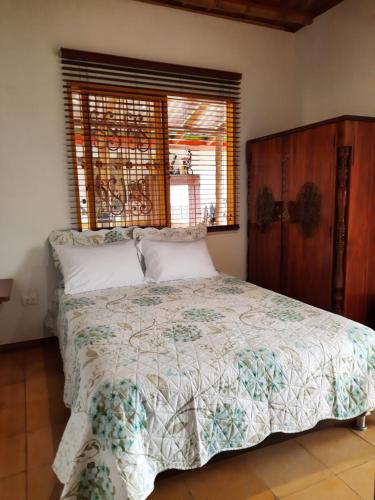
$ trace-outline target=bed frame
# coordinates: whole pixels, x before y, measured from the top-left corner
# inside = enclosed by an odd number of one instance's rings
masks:
[[[370,416],[373,410],[366,412],[354,419],[352,426],[353,429],[359,431],[365,431],[367,430],[366,423],[366,416]]]

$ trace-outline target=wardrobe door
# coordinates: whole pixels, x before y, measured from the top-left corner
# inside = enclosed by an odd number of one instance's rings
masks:
[[[285,195],[288,201],[288,216],[284,218],[285,229],[283,235],[282,291],[287,295],[312,305],[326,309],[331,309],[332,295],[333,250],[335,202],[336,157],[336,123],[312,128],[292,134],[289,139],[289,158],[287,172],[286,190]]]
[[[248,280],[260,286],[276,291],[280,291],[281,230],[282,190],[282,164],[284,152],[284,139],[279,137],[272,139],[267,139],[252,143],[248,142],[248,180],[249,184],[248,199]]]
[[[355,121],[345,122],[344,144],[352,146],[347,175],[350,187],[347,198],[348,206],[348,216],[345,281],[344,308],[344,315],[356,321],[375,327],[375,198],[375,120],[371,121]]]

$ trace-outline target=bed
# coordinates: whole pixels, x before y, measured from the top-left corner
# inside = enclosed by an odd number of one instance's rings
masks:
[[[65,374],[64,401],[71,409],[71,416],[63,435],[53,467],[64,488],[63,497],[143,500],[152,492],[156,474],[169,469],[188,469],[202,466],[219,452],[253,447],[274,432],[293,433],[312,428],[320,421],[327,419],[343,420],[357,416],[375,407],[375,332],[364,326],[221,273],[215,278],[187,280],[104,290],[75,295],[58,295],[58,333]]]

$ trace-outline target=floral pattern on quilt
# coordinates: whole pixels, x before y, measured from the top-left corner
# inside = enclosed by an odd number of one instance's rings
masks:
[[[192,308],[184,311],[182,315],[185,320],[192,321],[213,322],[225,318],[222,314],[214,309],[210,308]]]
[[[239,377],[240,385],[247,391],[252,399],[256,400],[269,401],[272,391],[278,392],[285,387],[286,380],[281,366],[274,352],[264,348],[253,350],[248,348],[236,353],[238,361]]]
[[[221,286],[216,289],[216,292],[219,294],[230,295],[239,295],[243,293],[243,289],[237,286]]]
[[[233,405],[227,403],[219,405],[211,412],[206,415],[205,426],[201,434],[202,439],[206,446],[210,455],[213,455],[222,450],[241,447],[245,437],[248,426],[248,421],[245,410],[237,404]]]
[[[194,325],[188,325],[176,323],[169,327],[164,330],[163,333],[165,337],[173,340],[176,342],[192,342],[199,339],[202,335],[202,331],[198,327]]]
[[[128,380],[123,380],[115,384],[107,383],[100,387],[93,396],[90,409],[90,419],[93,433],[101,442],[104,448],[110,449],[112,453],[120,456],[125,452],[129,452],[133,446],[137,436],[147,424],[147,416],[145,407],[142,402],[140,392],[137,386]]]
[[[354,352],[357,357],[361,361],[366,365],[368,370],[373,371],[375,370],[375,345],[368,341],[372,339],[372,330],[368,329],[358,326],[352,326],[349,330],[348,334],[353,343]]]
[[[284,309],[273,309],[267,312],[267,316],[271,318],[277,319],[281,321],[303,321],[304,317],[300,311],[296,311],[292,309],[288,309],[282,308]]]
[[[112,330],[111,328],[106,325],[101,326],[94,326],[96,327],[87,326],[77,332],[74,338],[74,340],[77,350],[85,346],[90,346],[99,342],[104,343],[108,343],[111,338],[115,338],[116,334]]]
[[[89,462],[82,471],[79,481],[68,493],[66,497],[69,498],[76,498],[80,500],[115,500],[115,489],[111,481],[109,468],[102,464],[96,465],[96,462]]]
[[[165,285],[163,286],[153,286],[147,291],[152,294],[163,295],[168,295],[176,293],[180,292],[179,291],[179,289],[177,287]]]
[[[366,396],[366,382],[363,377],[353,376],[349,374],[345,374],[341,375],[338,375],[334,382],[333,390],[329,397],[328,401],[333,405],[334,411],[334,416],[342,419],[349,418],[355,414],[359,414],[366,410],[365,406]]]
[[[134,227],[133,238],[138,241],[144,238],[162,241],[190,241],[204,238],[207,234],[207,228],[205,224],[201,223],[193,226],[177,228],[171,228],[167,227],[160,229],[150,227],[144,228]]]
[[[81,309],[87,306],[90,306],[95,305],[95,301],[93,299],[85,297],[81,297],[75,298],[71,296],[69,296],[63,303],[63,308],[67,311],[78,309]]]
[[[162,303],[162,298],[158,296],[142,296],[144,297],[139,297],[131,300],[133,304],[137,304],[141,306],[151,306],[158,305]]]
[[[348,419],[375,407],[375,331],[346,319],[228,276],[220,275],[214,278],[176,281],[166,284],[152,284],[98,291],[71,296],[60,293],[58,331],[65,375],[64,400],[71,409],[71,415],[54,463],[54,470],[65,485],[62,497],[143,500],[151,493],[156,475],[167,468],[186,469],[200,466],[220,451],[246,448],[255,445],[274,432],[298,432],[314,427],[318,421],[325,419]]]

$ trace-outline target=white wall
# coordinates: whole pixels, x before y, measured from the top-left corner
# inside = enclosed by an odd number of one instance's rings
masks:
[[[345,114],[350,114],[375,116],[375,0],[346,0],[316,19],[312,25],[296,33],[296,52],[297,86],[300,102],[300,123],[304,124]]]
[[[221,270],[244,278],[246,265],[246,175],[244,145],[246,139],[297,125],[298,107],[295,85],[294,35],[268,29],[126,0],[1,0],[0,31],[0,277],[15,277],[15,286],[11,302],[0,305],[0,344],[43,337],[42,325],[51,289],[51,277],[46,240],[52,229],[69,227],[68,198],[64,149],[64,127],[62,94],[58,50],[61,46],[160,61],[235,71],[243,73],[240,192],[241,206],[240,231],[209,235],[209,243],[216,265]],[[25,307],[20,304],[20,295],[29,289],[37,289],[40,305]]]

